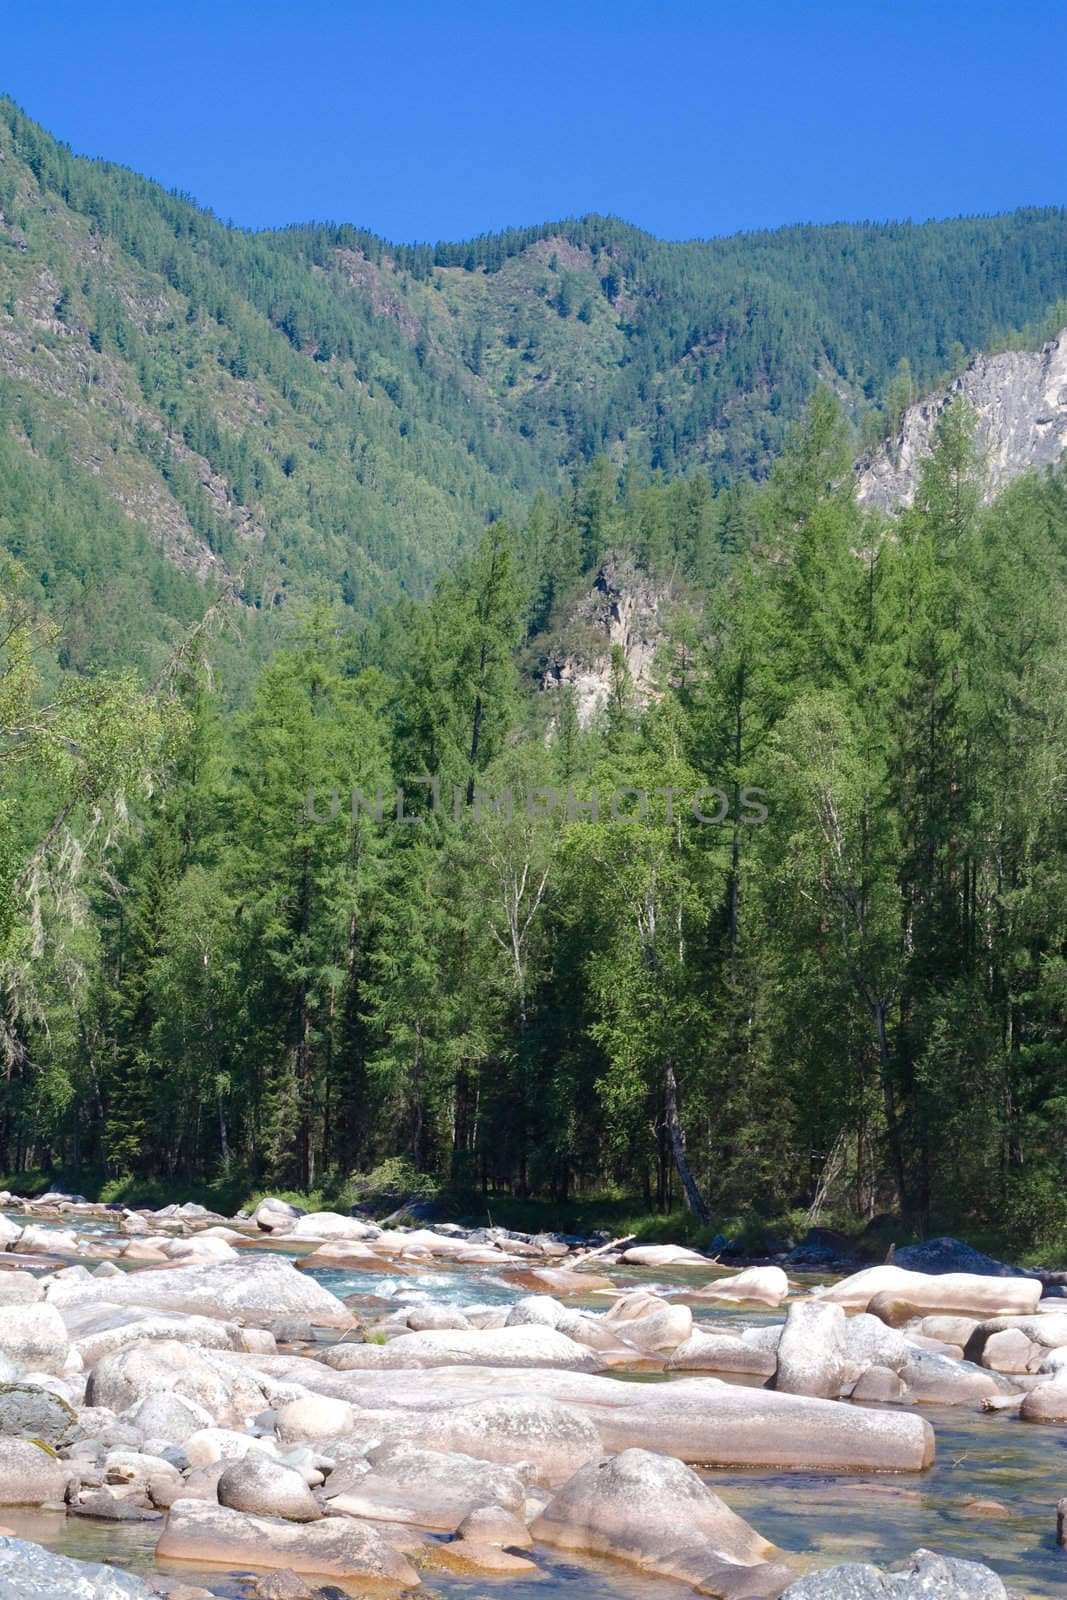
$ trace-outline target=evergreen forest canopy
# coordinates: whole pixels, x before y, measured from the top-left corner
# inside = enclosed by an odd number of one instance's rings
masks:
[[[983,508],[973,418],[959,402],[947,411],[915,505],[889,532],[855,506],[848,427],[836,398],[820,389],[761,491],[713,496],[706,479],[623,480],[604,463],[560,499],[541,496],[518,528],[497,521],[427,602],[394,607],[372,633],[354,631],[336,606],[306,608],[255,683],[247,710],[226,716],[205,668],[210,632],[190,641],[130,751],[131,683],[114,679],[85,736],[67,724],[85,709],[59,704],[44,727],[5,706],[6,750],[16,769],[82,783],[86,797],[8,900],[6,1076],[0,1100],[0,1159],[10,1173],[29,1166],[185,1185],[199,1178],[334,1192],[345,1175],[390,1170],[470,1197],[632,1194],[638,1210],[687,1205],[698,1221],[805,1213],[852,1222],[895,1210],[915,1226],[1004,1231],[1039,1248],[1065,1237],[1065,866],[1062,778],[1067,740],[1067,489],[1062,475],[1030,475]],[[607,551],[628,550],[665,598],[656,694],[642,708],[616,650],[603,714],[583,729],[572,689],[536,690],[526,674]],[[710,783],[731,801],[722,822],[696,824],[688,802]],[[606,798],[622,787],[647,791],[647,818],[615,822]],[[8,650],[32,672],[33,651],[18,640],[41,623],[9,605]],[[750,787],[763,791],[768,821],[752,827],[737,800]],[[24,854],[9,812],[8,884]],[[391,796],[399,783],[418,823],[397,822]],[[417,777],[438,776],[445,801],[436,813]],[[569,808],[522,801],[551,789],[574,796]]]
[[[124,169],[75,157],[4,100],[0,112],[0,966],[3,988],[0,1171],[112,1184],[271,1186],[339,1194],[350,1175],[386,1171],[465,1195],[567,1200],[613,1194],[648,1212],[685,1204],[699,1224],[806,1214],[852,1224],[895,1211],[911,1226],[1006,1234],[1038,1250],[1067,1240],[1064,825],[1067,491],[1062,473],[1022,478],[986,506],[973,416],[950,407],[914,506],[890,526],[856,507],[852,463],[858,440],[891,430],[902,404],[978,346],[1039,340],[1067,275],[1067,214],[1056,209],[924,225],[841,225],[675,246],[599,217],[436,247],[395,247],[345,226],[246,234]],[[605,709],[586,725],[571,688],[543,688],[545,665],[589,654],[580,599],[614,560],[658,596],[662,626],[654,695],[638,696],[620,651],[605,663]],[[606,802],[620,787],[648,793],[648,817],[617,822]],[[697,823],[688,802],[711,784],[729,799],[721,822]],[[740,794],[764,791],[767,823],[748,825]],[[422,822],[398,823],[391,798],[399,784]],[[523,797],[548,790],[573,799],[528,808]],[[426,813],[430,774],[444,802]]]

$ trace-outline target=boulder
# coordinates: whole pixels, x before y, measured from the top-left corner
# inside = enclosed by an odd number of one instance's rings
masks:
[[[374,1529],[348,1519],[332,1518],[309,1524],[297,1524],[277,1519],[252,1516],[199,1500],[183,1499],[172,1505],[155,1551],[158,1558],[266,1568],[279,1568],[358,1580],[361,1587],[404,1588],[417,1586],[420,1578],[406,1558],[390,1546]]]
[[[665,1364],[665,1371],[728,1372],[765,1377],[773,1376],[777,1366],[775,1354],[754,1347],[740,1338],[724,1333],[709,1333],[696,1327],[690,1337],[669,1355]]]
[[[716,1280],[698,1292],[699,1299],[727,1303],[752,1303],[761,1304],[774,1308],[781,1304],[789,1292],[789,1282],[785,1271],[779,1266],[750,1267],[733,1276]]]
[[[150,1395],[173,1392],[201,1407],[218,1423],[243,1425],[246,1416],[262,1410],[267,1397],[251,1370],[213,1366],[204,1351],[171,1340],[141,1342],[103,1357],[90,1374],[86,1392],[87,1404],[108,1407],[117,1413],[125,1412]]]
[[[70,1515],[117,1522],[161,1522],[163,1514],[160,1510],[140,1505],[107,1489],[100,1488],[85,1490],[67,1504]]]
[[[341,1239],[357,1241],[371,1240],[379,1237],[381,1230],[357,1218],[330,1212],[316,1212],[303,1215],[294,1221],[286,1232],[286,1238],[294,1240],[312,1240]]]
[[[241,1459],[252,1452],[277,1457],[277,1447],[273,1439],[258,1436],[234,1429],[217,1427],[210,1427],[198,1430],[187,1438],[183,1446],[190,1469],[204,1468]]]
[[[55,1448],[67,1443],[74,1434],[78,1420],[75,1410],[65,1399],[49,1390],[23,1382],[0,1384],[0,1438],[25,1437],[39,1440]],[[0,1444],[0,1456],[5,1447]]]
[[[465,1315],[457,1309],[439,1305],[416,1307],[407,1314],[406,1321],[409,1331],[417,1332],[458,1330],[471,1327],[470,1323]]]
[[[594,1423],[609,1453],[638,1445],[676,1456],[694,1465],[837,1471],[922,1471],[933,1461],[934,1442],[932,1428],[920,1416],[866,1411],[837,1402],[789,1395],[695,1376],[665,1384],[620,1383],[615,1379],[559,1369],[532,1369],[520,1375],[503,1368],[454,1367],[422,1372],[332,1372],[312,1361],[276,1362],[279,1376],[289,1375],[320,1392],[358,1405],[400,1409],[424,1416],[456,1402],[474,1405],[516,1394],[553,1400],[578,1409]]]
[[[1029,1277],[1034,1276],[1024,1270],[1001,1262],[965,1243],[950,1236],[944,1236],[897,1248],[893,1253],[893,1266],[929,1275],[964,1274],[986,1277]]]
[[[707,1257],[688,1248],[672,1245],[647,1245],[631,1247],[623,1251],[620,1258],[625,1264],[656,1268],[680,1266],[685,1267],[698,1267],[708,1270],[714,1269],[716,1264]]]
[[[933,1276],[892,1265],[883,1265],[865,1269],[816,1292],[818,1300],[841,1305],[847,1309],[866,1310],[875,1297],[885,1294],[906,1310],[908,1315],[959,1314],[983,1319],[1003,1315],[1026,1315],[1034,1312],[1041,1297],[1041,1284],[1037,1279],[987,1277],[955,1272]]]
[[[604,1314],[603,1321],[621,1342],[643,1352],[670,1351],[675,1349],[690,1337],[693,1327],[692,1313],[688,1305],[672,1303],[640,1290],[620,1297]]]
[[[975,1326],[965,1343],[965,1353],[969,1359],[982,1362],[988,1341],[999,1334],[1007,1332],[1020,1333],[1030,1342],[1049,1350],[1067,1346],[1067,1313],[1042,1313],[1023,1317],[1000,1317],[987,1320]]]
[[[204,1348],[243,1350],[246,1343],[245,1332],[234,1323],[178,1312],[163,1312],[114,1304],[102,1297],[110,1293],[110,1284],[96,1302],[62,1305],[59,1309],[72,1344],[88,1367],[94,1365],[106,1355],[135,1343],[146,1341],[174,1340]]]
[[[509,1468],[457,1453],[445,1454],[423,1450],[412,1444],[383,1445],[367,1453],[371,1471],[348,1482],[339,1494],[332,1495],[329,1478],[324,1491],[330,1513],[389,1522],[402,1522],[440,1531],[454,1532],[469,1514],[480,1507],[498,1506],[519,1517],[527,1495],[521,1478]]]
[[[235,1259],[237,1254],[232,1245],[224,1239],[199,1235],[188,1239],[182,1238],[169,1240],[160,1247],[167,1259],[178,1261],[200,1261],[204,1262]]]
[[[170,1444],[184,1444],[192,1434],[213,1426],[213,1417],[205,1408],[174,1390],[151,1391],[124,1414],[124,1419],[141,1430],[145,1436],[164,1440]]]
[[[218,1480],[217,1497],[219,1505],[244,1513],[281,1518],[295,1522],[317,1521],[323,1514],[300,1471],[258,1452],[250,1452],[242,1458],[228,1463]]]
[[[802,1300],[790,1306],[778,1348],[774,1387],[781,1392],[831,1399],[839,1396],[844,1388],[858,1376],[857,1365],[850,1360],[847,1341],[845,1313],[839,1305]]]
[[[21,1230],[18,1238],[9,1247],[18,1254],[77,1256],[79,1252],[79,1242],[73,1231],[29,1223]]]
[[[913,1333],[948,1344],[965,1348],[972,1336],[981,1325],[975,1318],[947,1315],[934,1315],[922,1318],[908,1330]]]
[[[871,1412],[826,1399],[734,1386],[711,1379],[695,1379],[663,1385],[626,1385],[654,1392],[622,1405],[607,1405],[596,1413],[596,1422],[607,1450],[621,1450],[638,1444],[695,1465],[793,1470],[862,1471],[924,1471],[934,1458],[934,1431],[922,1417],[908,1413]]]
[[[188,1312],[221,1320],[241,1319],[268,1325],[271,1319],[288,1315],[308,1317],[321,1326],[349,1328],[354,1320],[342,1301],[280,1255],[264,1255],[202,1265],[176,1266],[160,1272],[138,1272],[108,1283],[105,1295],[111,1304]],[[67,1285],[54,1301],[57,1306],[84,1304],[100,1297],[102,1291],[96,1283]]]
[[[790,1585],[785,1594],[789,1600],[933,1600],[1007,1600],[1007,1592],[1001,1579],[990,1568],[969,1561],[944,1557],[921,1548],[886,1572],[870,1564],[848,1563],[806,1575]]]
[[[302,1208],[274,1197],[268,1197],[259,1202],[249,1220],[264,1232],[284,1231],[306,1214]]]
[[[70,1470],[47,1446],[28,1439],[10,1438],[4,1440],[0,1453],[0,1505],[10,1506],[25,1505],[37,1506],[63,1501]]]
[[[439,1330],[401,1335],[384,1346],[343,1343],[325,1350],[317,1359],[338,1371],[404,1368],[425,1368],[466,1365],[530,1368],[557,1368],[586,1372],[598,1371],[600,1364],[591,1351],[553,1329],[534,1325],[493,1329]]]
[[[875,1364],[869,1367],[861,1375],[851,1392],[850,1398],[857,1402],[900,1403],[904,1401],[907,1395],[907,1386],[895,1371],[887,1367]]]
[[[353,1425],[356,1435],[383,1443],[415,1442],[425,1450],[466,1455],[484,1461],[521,1469],[531,1479],[543,1485],[559,1485],[585,1462],[603,1453],[603,1445],[594,1418],[575,1407],[541,1397],[516,1394],[498,1398],[487,1398],[474,1404],[462,1403],[427,1411],[395,1407],[392,1411],[356,1411]]]
[[[876,1364],[896,1370],[916,1353],[916,1347],[905,1334],[891,1327],[875,1316],[863,1312],[847,1317],[845,1323],[845,1343],[849,1359],[860,1367]]]
[[[458,1527],[459,1538],[483,1544],[525,1548],[532,1544],[532,1536],[525,1522],[502,1506],[482,1506],[471,1512]]]
[[[21,1304],[31,1304],[40,1301],[44,1295],[44,1289],[40,1279],[33,1277],[29,1272],[13,1271],[2,1271],[0,1275],[0,1307]]]
[[[344,1401],[313,1394],[310,1394],[287,1403],[278,1412],[276,1422],[277,1437],[284,1442],[329,1438],[350,1433],[354,1424],[353,1408]]]
[[[984,1342],[980,1364],[988,1370],[1007,1374],[1012,1373],[1020,1374],[1037,1370],[1046,1353],[1045,1349],[1028,1338],[1021,1328],[1008,1328],[992,1333]]]
[[[30,1367],[57,1374],[64,1372],[70,1350],[70,1342],[61,1316],[53,1305],[42,1302],[32,1304],[6,1304],[0,1312],[0,1355]]]
[[[681,1462],[636,1447],[587,1464],[562,1487],[531,1525],[532,1537],[557,1547],[616,1557],[648,1572],[685,1580],[705,1593],[722,1595],[777,1594],[788,1583],[790,1574],[784,1567],[756,1574],[755,1587],[745,1585],[753,1567],[761,1567],[771,1546]]]
[[[12,1537],[0,1537],[0,1600],[152,1600],[157,1592],[136,1576],[106,1565],[69,1559],[28,1541]]]
[[[612,1290],[615,1286],[612,1279],[602,1274],[580,1268],[575,1269],[564,1267],[531,1267],[518,1270],[507,1270],[501,1274],[507,1281],[538,1292],[546,1290],[555,1295],[587,1296],[602,1290]]]
[[[1035,1422],[1067,1422],[1067,1369],[1040,1384],[1028,1392],[1023,1398],[1019,1414],[1024,1421]]]
[[[971,1363],[916,1350],[915,1356],[898,1368],[898,1374],[907,1387],[909,1399],[917,1403],[940,1404],[979,1404],[986,1398],[1011,1386]]]
[[[7,1250],[20,1236],[23,1230],[23,1226],[16,1223],[6,1216],[0,1215],[0,1249]]]

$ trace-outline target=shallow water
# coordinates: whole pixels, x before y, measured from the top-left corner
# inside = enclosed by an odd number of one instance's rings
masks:
[[[724,1500],[785,1552],[785,1559],[799,1572],[847,1560],[893,1562],[920,1546],[989,1564],[1014,1588],[1041,1599],[1067,1595],[1067,1552],[1055,1546],[1056,1501],[1067,1493],[1067,1430],[960,1407],[921,1407],[936,1431],[937,1455],[934,1467],[923,1476],[780,1474],[717,1471],[701,1474]],[[425,1588],[461,1600],[490,1595],[546,1600],[556,1592],[567,1600],[668,1600],[685,1586],[634,1572],[619,1563],[563,1555],[540,1547],[531,1555],[541,1570],[527,1578],[478,1576],[467,1578],[427,1570]],[[49,1513],[4,1508],[0,1520],[20,1534],[67,1555],[116,1563],[141,1572],[160,1570],[236,1598],[248,1594],[248,1586],[222,1569],[153,1560],[158,1524],[117,1525]],[[504,1305],[525,1293],[487,1266],[420,1267],[387,1274],[351,1269],[314,1269],[312,1275],[337,1295],[358,1296],[369,1314],[416,1303]],[[708,1305],[690,1300],[691,1290],[708,1285],[708,1274],[697,1270],[612,1269],[611,1276],[623,1286],[643,1287],[690,1302],[696,1319],[736,1328],[784,1320],[784,1312]],[[568,1303],[602,1310],[606,1296],[593,1294]],[[75,1231],[108,1232],[106,1225],[72,1221]],[[660,1374],[633,1374],[630,1381],[664,1381]]]

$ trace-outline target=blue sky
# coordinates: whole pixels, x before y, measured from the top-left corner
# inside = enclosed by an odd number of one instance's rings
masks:
[[[793,222],[943,216],[1067,201],[1067,96],[1063,92],[1067,15],[1065,0],[886,0],[747,0],[578,0],[346,3],[221,0],[0,0],[0,89],[77,151],[123,162],[246,226],[319,219],[350,221],[397,240],[452,238],[589,211],[613,212],[666,238],[705,236]]]

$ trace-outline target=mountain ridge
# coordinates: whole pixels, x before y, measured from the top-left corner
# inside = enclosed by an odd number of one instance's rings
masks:
[[[189,604],[158,597],[172,587],[166,567],[211,591],[235,582],[248,613],[265,623],[289,599],[329,598],[361,617],[406,594],[421,596],[492,518],[520,518],[535,491],[557,492],[597,454],[670,476],[705,470],[715,486],[764,473],[819,380],[831,384],[854,418],[882,404],[902,356],[925,387],[973,350],[1040,319],[1067,283],[1067,210],[1047,208],[939,223],[806,226],[708,241],[667,243],[616,219],[590,216],[438,246],[391,246],[365,231],[334,223],[246,233],[120,166],[75,156],[7,100],[0,100],[0,411],[6,431],[65,505],[92,481],[142,537],[132,629],[157,658]],[[110,566],[102,537],[91,562],[43,529],[20,532],[13,545],[46,603],[57,590],[122,589],[128,566]]]

